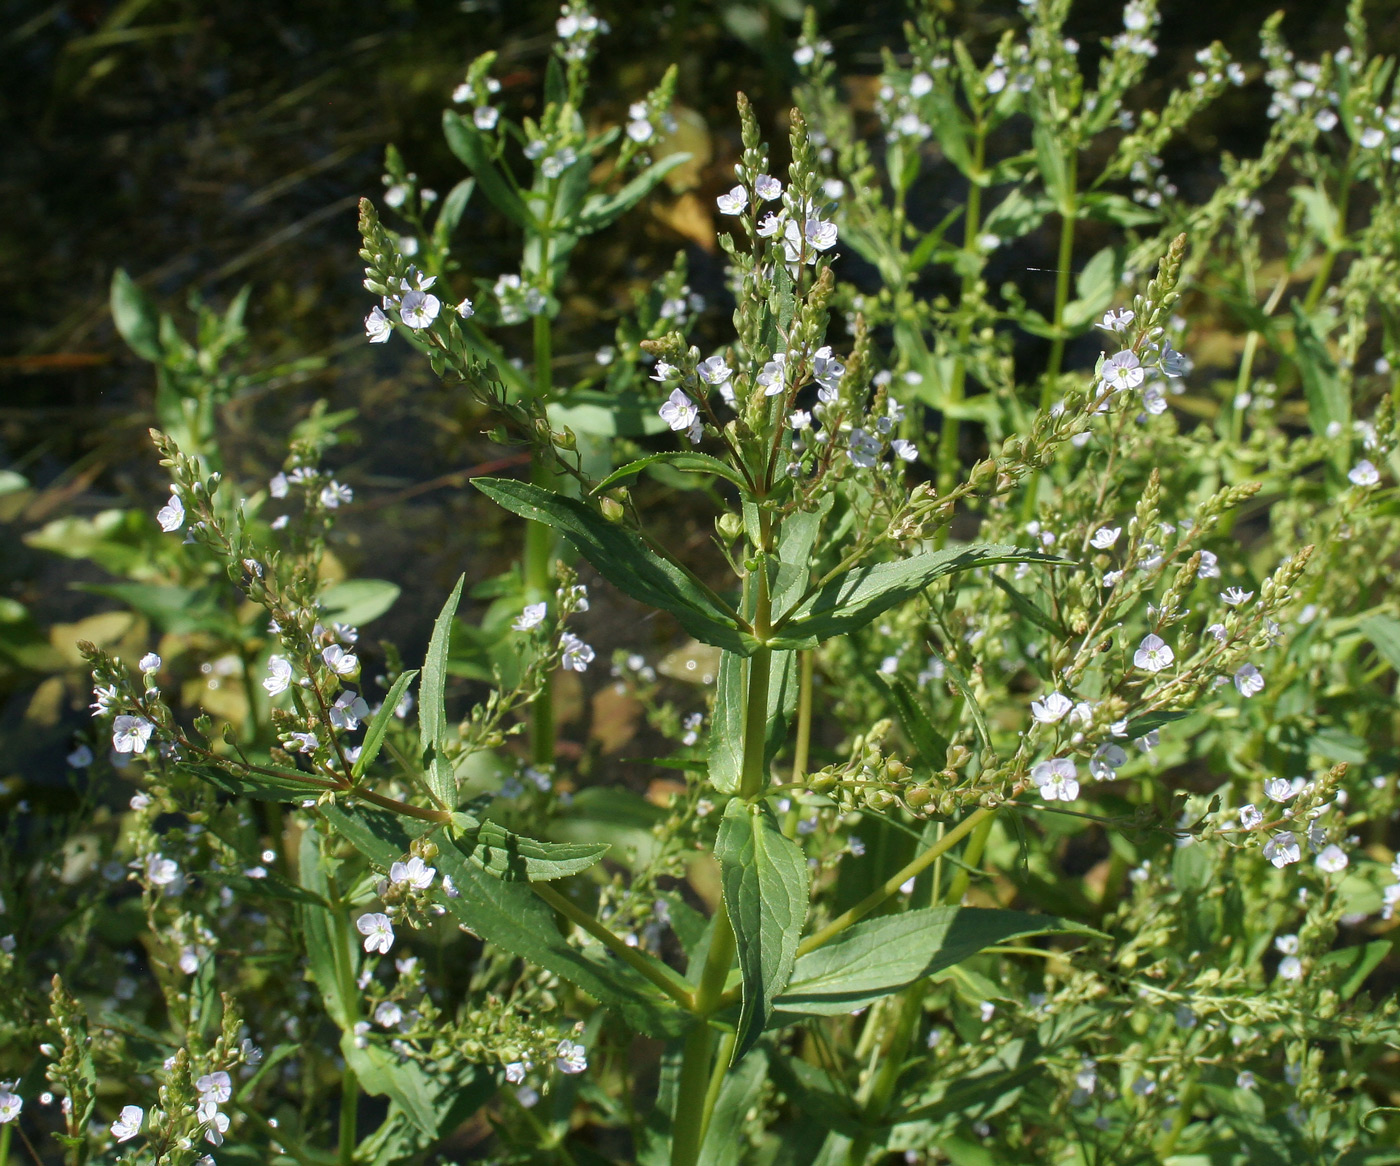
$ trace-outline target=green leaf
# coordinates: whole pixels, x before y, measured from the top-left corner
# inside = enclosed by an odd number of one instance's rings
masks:
[[[554,880],[580,873],[596,864],[610,848],[606,843],[555,843],[538,841],[512,832],[497,824],[465,813],[455,813],[452,825],[460,832],[458,839],[461,850],[483,869],[499,878],[533,882]]]
[[[924,764],[936,771],[945,765],[949,743],[948,739],[935,728],[912,685],[905,679],[880,673],[881,677],[889,688],[906,735]]]
[[[771,808],[765,803],[753,807],[736,798],[729,803],[719,829],[714,852],[720,864],[723,897],[735,936],[742,982],[742,999],[734,1056],[736,1062],[755,1043],[766,1024],[774,1003],[792,975],[796,949],[808,908],[810,873],[801,847],[782,833]]]
[[[750,1112],[759,1102],[768,1074],[768,1059],[763,1050],[756,1050],[744,1063],[726,1075],[705,1131],[705,1136],[699,1159],[699,1166],[735,1166],[737,1149],[744,1141],[744,1127]]]
[[[263,876],[256,878],[240,873],[225,871],[202,871],[199,877],[203,880],[221,886],[226,886],[241,896],[264,896],[277,899],[327,908],[329,904],[317,895],[290,881],[273,871],[269,871]]]
[[[747,489],[747,484],[739,473],[725,462],[706,454],[687,451],[658,453],[638,459],[617,469],[593,487],[591,493],[596,495],[615,485],[633,479],[648,467],[661,462],[687,472],[714,475],[729,481],[742,489]]]
[[[1006,595],[1018,613],[1031,622],[1054,635],[1068,638],[1070,633],[1060,622],[1037,606],[1010,583],[998,575],[992,574],[991,581]]]
[[[1309,317],[1296,302],[1292,304],[1295,339],[1293,358],[1304,386],[1310,427],[1317,436],[1325,437],[1331,425],[1340,426],[1344,432],[1350,429],[1351,404],[1349,388],[1340,375],[1336,360],[1328,349],[1318,317]],[[1334,454],[1334,466],[1339,470],[1345,467],[1345,451]]]
[[[549,421],[556,429],[569,428],[579,434],[607,437],[652,435],[666,431],[669,427],[659,416],[654,398],[631,392],[605,392],[594,390],[577,390],[565,394],[549,403],[547,409]]]
[[[524,203],[493,160],[486,139],[473,123],[452,110],[445,110],[443,116],[443,131],[450,149],[470,170],[490,201],[520,227],[528,229],[533,226],[533,219]]]
[[[1377,612],[1363,618],[1358,625],[1360,630],[1375,648],[1380,656],[1393,668],[1400,672],[1400,621],[1391,616]]]
[[[1087,262],[1077,278],[1076,286],[1077,298],[1066,305],[1062,318],[1066,329],[1077,331],[1088,327],[1111,305],[1121,286],[1122,254],[1117,248],[1109,247],[1099,251]]]
[[[1051,933],[1071,933],[1102,936],[1091,928],[1057,917],[996,909],[938,907],[863,920],[853,925],[832,942],[798,959],[786,988],[773,1007],[780,1011],[838,1016],[890,994],[918,980],[959,963],[988,947],[1018,937]]]
[[[983,224],[982,231],[995,235],[1004,241],[1018,239],[1036,229],[1053,208],[1053,201],[1042,192],[1030,193],[1019,187],[1013,189],[999,204],[990,211]]]
[[[799,512],[787,518],[782,524],[777,545],[778,567],[772,593],[772,606],[774,610],[785,611],[800,600],[810,581],[812,554],[820,528],[834,505],[834,494],[828,492],[823,495],[814,510]]]
[[[1068,164],[1063,147],[1051,128],[1044,125],[1036,125],[1032,137],[1039,173],[1045,188],[1056,207],[1066,207],[1073,193],[1070,189]]]
[[[436,620],[425,659],[420,686],[420,729],[422,740],[424,769],[430,791],[441,806],[450,809],[457,805],[457,790],[454,770],[444,752],[447,736],[447,722],[445,706],[445,690],[452,621],[458,606],[465,578],[463,574],[458,581]]]
[[[374,1039],[359,1048],[354,1032],[344,1032],[340,1043],[341,1051],[363,1088],[372,1095],[390,1097],[409,1120],[428,1138],[436,1139],[452,1131],[496,1091],[494,1076],[484,1068],[460,1062],[451,1071],[439,1061],[435,1061],[430,1072],[413,1059],[403,1059]]]
[[[401,588],[392,582],[376,579],[355,579],[338,583],[327,590],[321,598],[321,604],[326,615],[334,621],[356,626],[368,623],[386,613],[398,598]]]
[[[572,983],[604,1005],[615,1008],[631,1028],[651,1036],[677,1035],[687,1027],[691,1018],[654,985],[595,942],[576,947],[560,931],[553,910],[541,901],[526,882],[505,881],[487,872],[459,849],[448,831],[438,827],[431,835],[439,850],[433,864],[453,882],[457,895],[439,899],[457,922],[482,939]],[[359,805],[351,809],[329,805],[321,811],[335,830],[382,870],[402,858],[423,823],[411,823],[392,814]]]
[[[460,221],[476,185],[474,178],[466,178],[456,183],[443,201],[434,224],[433,231],[434,240],[439,248],[446,248]]]
[[[227,794],[274,802],[297,802],[309,797],[315,798],[333,785],[325,779],[307,775],[302,780],[290,775],[284,777],[273,774],[248,773],[236,775],[216,766],[181,762],[178,767],[208,782]]]
[[[1318,968],[1333,971],[1340,968],[1348,974],[1336,989],[1342,1000],[1348,1000],[1361,988],[1366,979],[1388,956],[1393,946],[1393,941],[1382,939],[1363,944],[1345,947],[1328,952],[1318,960]]]
[[[939,655],[947,676],[962,695],[966,709],[971,717],[982,749],[989,755],[993,752],[988,724],[972,689],[968,678],[951,658]]]
[[[691,154],[677,153],[653,163],[612,195],[593,195],[586,200],[576,221],[579,234],[593,233],[609,225],[639,202],[649,193],[673,170],[690,160]]]
[[[739,787],[742,767],[748,663],[734,652],[722,652],[716,686],[716,699],[711,719],[708,753],[708,774],[710,782],[722,793],[736,793]],[[765,759],[771,760],[786,739],[787,726],[796,707],[798,684],[796,653],[779,651],[772,654],[765,736]]]
[[[965,547],[921,552],[905,559],[854,568],[831,580],[778,621],[773,647],[808,648],[834,636],[846,634],[868,624],[888,609],[915,595],[941,577],[972,568],[1000,563],[1033,562],[1070,566],[1069,560],[1008,545],[973,544]]]
[[[338,944],[331,909],[317,903],[302,903],[299,908],[301,937],[304,942],[311,977],[321,994],[327,1012],[342,1032],[352,1029],[358,1004],[346,995],[345,986],[353,984],[357,968],[351,966],[342,977],[337,958]],[[318,832],[308,829],[302,833],[299,851],[299,877],[302,885],[312,896],[324,902],[330,899],[329,887],[321,859]],[[349,955],[352,961],[357,958],[353,947]]]
[[[161,630],[177,634],[188,634],[192,632],[213,632],[230,628],[230,618],[217,604],[212,590],[195,590],[179,586],[134,582],[125,583],[75,584],[74,589],[111,598],[146,617]]]
[[[747,656],[759,647],[752,636],[740,630],[736,613],[720,605],[709,590],[683,566],[657,555],[634,531],[607,521],[584,504],[523,482],[490,478],[476,478],[473,484],[490,498],[517,515],[556,528],[607,579],[626,594],[675,615],[684,629],[698,640]]]
[[[159,339],[159,318],[154,306],[145,294],[123,269],[117,268],[113,275],[110,292],[110,310],[117,330],[132,351],[146,361],[159,363],[164,355]]]
[[[352,776],[359,779],[373,762],[380,750],[389,725],[408,686],[418,674],[418,670],[410,670],[400,674],[384,699],[381,706],[367,726],[360,755],[352,765]]]
[[[1144,207],[1121,194],[1101,192],[1089,192],[1080,195],[1078,217],[1106,222],[1129,229],[1158,222],[1161,218],[1160,212]]]

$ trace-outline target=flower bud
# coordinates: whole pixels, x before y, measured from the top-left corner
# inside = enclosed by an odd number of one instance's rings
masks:
[[[604,495],[600,501],[600,507],[603,517],[613,523],[619,522],[625,517],[625,510],[623,506],[617,499]]]

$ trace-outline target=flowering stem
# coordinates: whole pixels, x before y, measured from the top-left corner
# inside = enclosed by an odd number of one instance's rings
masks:
[[[552,530],[543,523],[527,521],[525,530],[523,576],[526,603],[546,602],[552,588],[551,571],[554,546]],[[552,676],[545,676],[531,707],[531,756],[536,765],[553,764],[555,753],[555,735]],[[534,317],[534,349],[535,395],[540,402],[547,402],[552,392],[552,340],[548,316],[542,312]],[[531,482],[547,490],[552,486],[553,476],[541,453],[537,449],[531,463]]]
[[[695,1005],[695,995],[669,968],[635,948],[630,946],[595,917],[579,908],[547,883],[532,883],[531,887],[539,897],[570,921],[600,941],[612,952],[683,1007],[691,1011]]]
[[[947,405],[955,406],[963,401],[966,376],[966,349],[970,340],[973,322],[971,315],[966,313],[967,301],[976,286],[981,270],[979,242],[982,188],[980,182],[985,154],[985,130],[979,120],[975,139],[973,169],[968,173],[969,185],[965,212],[962,254],[963,269],[959,307],[964,316],[959,326],[955,362],[947,393]],[[958,467],[958,451],[959,419],[953,412],[944,410],[938,453],[937,488],[940,495],[945,495],[954,488]],[[946,528],[938,533],[941,540],[946,540],[947,533]]]
[[[12,1133],[13,1120],[4,1124],[0,1131],[0,1166],[8,1166],[9,1151]]]

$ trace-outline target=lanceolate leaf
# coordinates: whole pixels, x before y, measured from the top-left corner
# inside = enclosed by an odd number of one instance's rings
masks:
[[[892,695],[907,737],[916,750],[921,761],[932,769],[941,769],[945,763],[949,739],[934,727],[916,690],[905,679],[881,674]]]
[[[488,199],[519,226],[527,228],[533,223],[528,209],[491,157],[486,140],[471,122],[452,110],[446,110],[443,116],[444,133],[450,149],[471,171]]]
[[[436,828],[431,835],[439,850],[432,864],[452,881],[456,896],[441,895],[438,900],[459,923],[485,940],[572,983],[604,1005],[616,1008],[628,1025],[646,1034],[661,1037],[677,1034],[687,1027],[690,1017],[650,982],[598,945],[574,946],[559,930],[554,912],[530,890],[528,883],[507,881],[490,874],[460,850],[447,829]],[[361,806],[350,810],[330,805],[322,810],[332,827],[375,864],[384,869],[403,858],[415,834],[422,833],[422,823],[409,823],[395,815]]]
[[[577,222],[579,232],[585,234],[597,231],[609,225],[643,198],[663,180],[672,170],[690,160],[691,154],[678,152],[652,164],[612,195],[594,195],[585,201]]]
[[[833,1015],[843,1014],[892,993],[917,980],[959,963],[985,948],[1017,937],[1050,933],[1101,934],[1089,928],[1060,918],[1011,910],[941,907],[867,919],[854,925],[831,943],[799,958],[791,978],[774,1007],[781,1011]]]
[[[779,621],[774,646],[786,648],[811,648],[824,640],[854,631],[874,620],[883,612],[914,595],[939,578],[976,567],[1001,563],[1028,562],[1067,565],[1069,560],[1008,545],[973,545],[959,548],[922,552],[901,560],[854,568],[827,583]]]
[[[462,813],[453,815],[453,824],[460,832],[458,843],[463,853],[484,870],[501,879],[533,882],[554,880],[579,873],[599,862],[610,847],[604,843],[553,843],[539,841],[515,834],[497,824]]]
[[[797,843],[783,835],[768,805],[751,806],[736,798],[729,803],[718,834],[714,853],[720,864],[723,896],[736,939],[743,994],[734,1059],[741,1057],[760,1036],[777,997],[793,972],[796,948],[807,913],[810,877],[804,854]]]
[[[722,606],[687,569],[658,555],[633,531],[608,521],[582,503],[523,482],[479,477],[473,484],[500,505],[522,517],[551,526],[561,532],[579,552],[616,587],[640,601],[674,614],[684,629],[697,639],[747,657],[759,646],[752,636],[740,630],[736,614]]]
[[[362,776],[375,759],[381,747],[389,724],[408,686],[418,674],[418,670],[409,670],[399,676],[382,702],[381,706],[367,726],[361,752],[352,767],[352,775],[357,778]]]
[[[460,598],[465,578],[464,574],[459,580],[436,620],[425,660],[420,687],[420,727],[424,752],[423,764],[430,791],[442,807],[452,809],[457,803],[456,779],[452,766],[444,752],[447,735],[447,721],[445,709],[445,691],[451,626]]]
[[[324,789],[335,788],[330,781],[307,774],[301,781],[292,774],[284,777],[276,774],[248,773],[235,775],[217,766],[188,763],[181,763],[180,768],[201,778],[228,794],[268,801],[291,802],[319,795]]]
[[[596,485],[591,492],[596,494],[635,477],[648,467],[657,464],[666,464],[683,471],[720,477],[742,488],[747,486],[740,474],[728,464],[709,455],[691,451],[673,451],[654,454],[634,461],[617,469]]]

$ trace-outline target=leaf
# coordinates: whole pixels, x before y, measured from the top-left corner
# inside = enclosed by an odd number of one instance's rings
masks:
[[[1054,635],[1069,638],[1070,633],[1060,622],[1037,606],[1010,583],[998,575],[993,574],[990,581],[1006,594],[1016,611],[1031,622]]]
[[[650,982],[595,942],[577,948],[560,932],[554,912],[536,896],[527,883],[500,880],[463,854],[446,830],[438,828],[430,835],[439,848],[433,864],[455,884],[456,897],[444,896],[439,900],[458,923],[488,942],[574,984],[600,1003],[616,1009],[630,1027],[649,1036],[677,1035],[687,1027],[691,1018]],[[412,840],[408,823],[394,815],[367,807],[326,806],[320,811],[335,829],[381,870],[402,859]],[[423,823],[411,823],[417,834]]]
[[[1008,545],[975,544],[964,547],[922,552],[905,559],[854,568],[831,580],[777,622],[775,648],[813,648],[821,641],[856,630],[874,620],[885,611],[916,594],[941,577],[972,568],[1000,563],[1027,562],[1069,565],[1069,560]]]
[[[1102,934],[1090,928],[1058,917],[997,909],[938,907],[863,920],[853,925],[832,942],[798,958],[788,985],[773,1007],[779,1011],[829,1015],[842,1015],[964,960],[987,947],[1022,936],[1052,933]]]
[[[949,742],[946,736],[938,732],[929,718],[914,689],[905,679],[880,673],[882,679],[890,690],[907,737],[923,763],[934,770],[941,769],[946,763]]]
[[[1400,621],[1391,616],[1376,612],[1362,619],[1358,625],[1360,630],[1375,648],[1380,656],[1393,668],[1400,672]]]
[[[1126,736],[1135,740],[1176,721],[1183,719],[1191,715],[1190,710],[1160,710],[1132,719],[1127,727]]]
[[[473,484],[489,497],[516,515],[557,528],[598,571],[627,595],[675,615],[685,630],[697,639],[747,657],[760,646],[752,636],[740,630],[736,614],[722,606],[689,570],[653,552],[636,532],[607,521],[584,504],[527,483],[493,478],[476,478]]]
[[[778,568],[773,586],[772,605],[774,610],[784,611],[799,601],[810,581],[812,552],[821,526],[833,507],[835,495],[829,492],[823,494],[815,510],[799,512],[784,520],[779,535],[777,548]]]
[[[360,754],[352,765],[352,776],[358,778],[362,776],[375,759],[381,747],[389,725],[408,686],[418,674],[418,670],[407,670],[398,677],[386,695],[380,707],[367,726]]]
[[[451,764],[444,752],[447,735],[447,723],[445,707],[445,690],[452,621],[458,606],[465,578],[462,574],[436,620],[425,659],[419,693],[420,717],[424,770],[430,792],[443,808],[455,808],[457,801],[456,777]]]
[[[201,631],[208,632],[229,629],[230,617],[216,605],[213,592],[209,590],[198,591],[179,586],[135,582],[94,584],[77,583],[73,589],[110,598],[150,619],[160,630],[182,635]]]
[[[381,1045],[374,1038],[360,1048],[353,1032],[344,1032],[340,1042],[341,1051],[363,1088],[370,1094],[390,1097],[409,1120],[430,1139],[436,1139],[452,1131],[496,1091],[494,1075],[483,1068],[459,1062],[459,1073],[444,1072],[441,1062],[434,1062],[431,1073],[414,1059],[404,1058]]]
[[[485,138],[474,124],[452,110],[445,110],[443,116],[443,131],[450,149],[471,171],[487,197],[495,206],[520,227],[528,229],[533,226],[533,219],[526,206],[492,158]]]
[[[669,173],[690,160],[691,155],[687,153],[675,153],[649,166],[612,195],[594,195],[585,201],[577,220],[577,228],[580,234],[593,233],[606,227],[638,203],[660,183]]]
[[[711,719],[708,754],[708,774],[711,784],[722,793],[736,793],[739,787],[742,769],[748,663],[733,652],[724,652],[721,656],[716,686],[716,700]],[[786,739],[787,726],[796,707],[798,684],[796,654],[792,652],[774,652],[772,656],[765,735],[765,761],[771,761]]]
[[[1295,301],[1292,305],[1295,339],[1293,358],[1304,386],[1310,427],[1318,437],[1327,436],[1330,425],[1339,425],[1344,432],[1350,428],[1351,403],[1349,389],[1340,376],[1337,363],[1327,347],[1323,332],[1319,330],[1317,317],[1309,317]],[[1338,469],[1344,468],[1345,451],[1340,448],[1332,460]]]
[[[736,1062],[753,1046],[765,1026],[775,1001],[792,975],[796,949],[808,908],[810,873],[800,845],[782,834],[772,809],[765,803],[751,807],[740,799],[730,800],[719,828],[714,853],[720,864],[723,896],[735,937],[742,980],[742,1003],[733,1058]]]
[[[550,424],[559,429],[569,428],[580,434],[606,437],[651,435],[666,431],[668,427],[658,414],[654,399],[631,392],[604,392],[593,390],[576,390],[551,401],[546,408]]]
[[[1341,969],[1347,973],[1346,977],[1336,989],[1342,1000],[1348,1000],[1360,989],[1371,972],[1383,962],[1389,954],[1393,945],[1391,940],[1382,939],[1367,943],[1345,947],[1328,952],[1318,960],[1318,969],[1326,968],[1330,971]]]
[[[636,477],[646,468],[657,463],[663,463],[687,472],[714,475],[729,481],[742,489],[747,489],[747,484],[739,473],[725,462],[706,454],[687,451],[675,451],[655,454],[630,462],[614,471],[596,485],[590,492],[596,495],[613,486]]]
[[[456,183],[443,201],[433,227],[434,240],[437,246],[444,249],[448,246],[474,191],[476,183],[474,178],[465,178]]]
[[[982,227],[983,232],[992,234],[1005,241],[1021,238],[1039,226],[1046,216],[1053,208],[1053,201],[1042,192],[1030,193],[1019,187],[1014,189],[987,215]]]
[[[1038,124],[1033,130],[1033,144],[1039,171],[1045,190],[1058,208],[1067,206],[1073,193],[1070,189],[1068,165],[1063,147],[1050,127]]]
[[[938,656],[944,666],[946,674],[963,697],[965,706],[972,719],[982,749],[989,754],[993,752],[988,723],[972,690],[969,679],[951,658],[944,656]]]
[[[328,903],[319,896],[290,881],[273,871],[257,878],[244,874],[225,871],[202,871],[199,878],[217,885],[226,886],[241,896],[263,896],[316,906],[328,909]]]
[[[118,268],[113,275],[110,292],[110,309],[116,329],[133,352],[146,361],[158,363],[162,360],[163,352],[159,339],[159,319],[155,307],[124,269]]]
[[[498,878],[528,882],[548,881],[580,873],[596,864],[610,847],[603,843],[555,843],[538,841],[512,832],[495,823],[479,819],[464,813],[455,813],[452,824],[460,831],[460,849],[475,863]]]
[[[216,766],[181,762],[178,767],[208,782],[227,794],[274,802],[298,802],[309,797],[314,798],[326,790],[336,788],[330,781],[309,775],[301,779],[291,775],[283,777],[272,774],[249,773],[236,775]]]
[[[758,1102],[768,1075],[768,1059],[763,1050],[758,1050],[740,1066],[726,1074],[707,1126],[698,1166],[735,1166],[736,1148],[744,1143],[744,1127],[749,1113]]]
[[[1066,329],[1076,331],[1086,328],[1110,306],[1121,285],[1122,254],[1117,248],[1109,247],[1099,251],[1087,262],[1077,278],[1076,286],[1077,298],[1066,305],[1062,318]]]
[[[321,598],[321,605],[326,615],[337,622],[357,626],[371,622],[388,611],[400,595],[401,588],[392,582],[376,579],[355,579],[338,583],[327,590]]]
[[[353,983],[356,968],[351,966],[343,977],[337,959],[337,942],[332,914],[329,908],[318,904],[304,903],[299,907],[301,937],[304,942],[311,977],[321,994],[327,1012],[342,1032],[352,1029],[357,1003],[346,997],[345,986]],[[328,901],[330,897],[329,887],[321,859],[318,833],[309,829],[302,833],[299,851],[299,878],[304,888],[319,900]],[[355,958],[353,947],[350,958]]]

